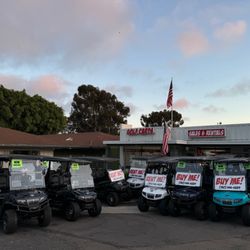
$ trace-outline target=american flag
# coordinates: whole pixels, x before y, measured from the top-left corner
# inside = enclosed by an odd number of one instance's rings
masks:
[[[168,141],[170,137],[171,133],[171,129],[168,127],[167,127],[165,132],[163,136],[162,147],[162,153],[163,155],[167,155],[167,154],[169,150]]]
[[[170,84],[168,96],[166,104],[167,108],[169,108],[173,106],[173,88],[172,79]]]

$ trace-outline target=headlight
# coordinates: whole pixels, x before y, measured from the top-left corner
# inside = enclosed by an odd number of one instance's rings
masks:
[[[240,203],[244,200],[242,199],[236,199],[235,198],[234,203]]]
[[[142,194],[146,196],[146,192],[142,192]]]
[[[25,205],[27,202],[27,200],[23,199],[20,199],[16,200],[17,203],[21,205]]]
[[[48,197],[44,196],[40,198],[40,202],[41,202],[47,199],[47,198]]]
[[[214,197],[214,201],[219,202],[221,202],[221,199]]]

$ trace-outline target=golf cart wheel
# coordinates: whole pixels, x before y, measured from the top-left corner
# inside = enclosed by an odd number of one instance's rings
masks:
[[[149,205],[147,203],[146,199],[144,197],[140,196],[138,199],[138,209],[142,212],[147,212],[149,209]]]
[[[77,219],[80,215],[80,207],[78,203],[74,202],[70,202],[66,207],[65,212],[65,216],[66,220],[71,221],[76,221]]]
[[[250,205],[244,205],[242,208],[242,210],[241,215],[243,224],[247,226],[250,226]]]
[[[50,224],[51,220],[52,214],[50,206],[48,206],[44,209],[43,213],[38,219],[39,226],[43,227],[47,227]]]
[[[111,192],[107,194],[106,201],[109,206],[117,206],[119,203],[119,199],[120,201],[118,194],[114,192]]]
[[[209,217],[211,221],[217,222],[219,221],[221,217],[221,213],[218,209],[216,205],[214,203],[210,203],[209,208],[208,206],[208,211]]]
[[[99,199],[97,199],[96,198],[94,207],[88,210],[88,212],[89,216],[94,217],[99,216],[101,212],[102,208],[102,205]]]
[[[168,204],[168,210],[169,212],[172,216],[177,217],[180,215],[180,208],[175,204],[173,200],[170,200]]]
[[[195,216],[198,220],[203,220],[207,219],[208,213],[207,215],[207,210],[206,203],[203,201],[201,201],[197,203],[196,204],[194,208],[194,212]]]
[[[17,229],[17,215],[15,210],[11,209],[7,210],[5,210],[3,216],[3,229],[4,233],[9,234],[14,233]]]
[[[168,207],[168,200],[166,199],[162,199],[164,200],[161,200],[159,204],[159,208],[160,214],[165,216],[169,214]]]

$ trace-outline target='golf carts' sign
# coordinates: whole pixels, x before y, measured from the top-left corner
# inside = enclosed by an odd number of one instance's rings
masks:
[[[125,179],[125,177],[123,171],[121,169],[117,169],[119,170],[108,171],[109,177],[112,182],[119,181]]]
[[[145,169],[137,168],[130,168],[129,173],[129,177],[139,178],[143,179],[145,174]]]
[[[197,137],[195,138],[200,137],[198,138],[205,137],[225,137],[225,129],[221,128],[223,129],[209,129],[193,130],[188,130],[188,137]]]
[[[199,173],[193,173],[177,172],[175,178],[175,185],[188,186],[197,187],[201,186],[201,174]]]
[[[232,191],[245,191],[246,189],[246,181],[245,176],[215,176],[214,184],[215,188],[215,190]]]
[[[147,174],[145,180],[145,186],[155,187],[164,188],[166,185],[166,177],[167,179],[166,175],[151,174]]]
[[[127,131],[127,135],[131,136],[144,135],[151,135],[155,133],[154,130],[154,128],[152,127],[149,127],[145,128],[140,128],[128,129]]]

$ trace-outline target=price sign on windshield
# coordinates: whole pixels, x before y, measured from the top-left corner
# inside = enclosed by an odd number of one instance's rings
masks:
[[[14,159],[11,161],[11,165],[13,169],[18,169],[23,167],[23,161],[22,160]]]
[[[74,171],[78,171],[79,169],[79,164],[77,163],[72,163],[71,165],[71,169]]]

